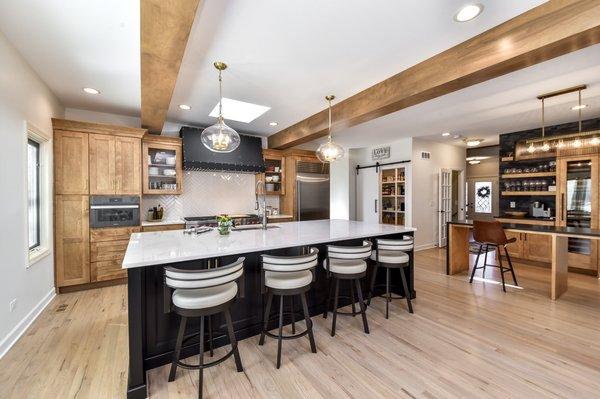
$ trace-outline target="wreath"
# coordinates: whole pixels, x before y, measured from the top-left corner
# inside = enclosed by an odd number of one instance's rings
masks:
[[[477,191],[477,193],[478,197],[485,198],[489,197],[491,191],[489,186],[483,186],[485,187],[480,187]]]

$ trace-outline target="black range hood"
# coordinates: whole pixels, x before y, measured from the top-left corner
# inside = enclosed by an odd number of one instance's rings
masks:
[[[182,138],[183,152],[183,170],[206,171],[212,170],[217,171],[232,171],[252,173],[260,173],[265,171],[265,164],[262,155],[262,141],[260,137],[249,136],[240,134],[240,144],[237,149],[229,153],[219,153],[211,151],[204,146],[201,141],[201,134],[204,128],[192,127],[185,126],[180,129],[180,137]]]

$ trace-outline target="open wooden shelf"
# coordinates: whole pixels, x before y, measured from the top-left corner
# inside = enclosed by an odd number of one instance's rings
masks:
[[[505,196],[556,196],[558,192],[554,191],[502,191],[502,195]]]
[[[546,177],[554,177],[556,176],[556,172],[536,172],[534,173],[528,173],[502,174],[501,177],[503,179],[510,179],[525,178]]]

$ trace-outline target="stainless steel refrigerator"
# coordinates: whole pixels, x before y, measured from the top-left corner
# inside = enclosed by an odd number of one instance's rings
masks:
[[[330,190],[329,165],[327,164],[304,162],[299,161],[297,164],[296,183],[297,196],[296,219],[300,221],[310,220],[329,219],[330,215]]]

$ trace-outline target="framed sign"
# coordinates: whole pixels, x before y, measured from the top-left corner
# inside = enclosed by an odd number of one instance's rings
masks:
[[[390,146],[385,146],[383,147],[379,147],[372,149],[372,160],[379,160],[386,159],[390,158]]]

